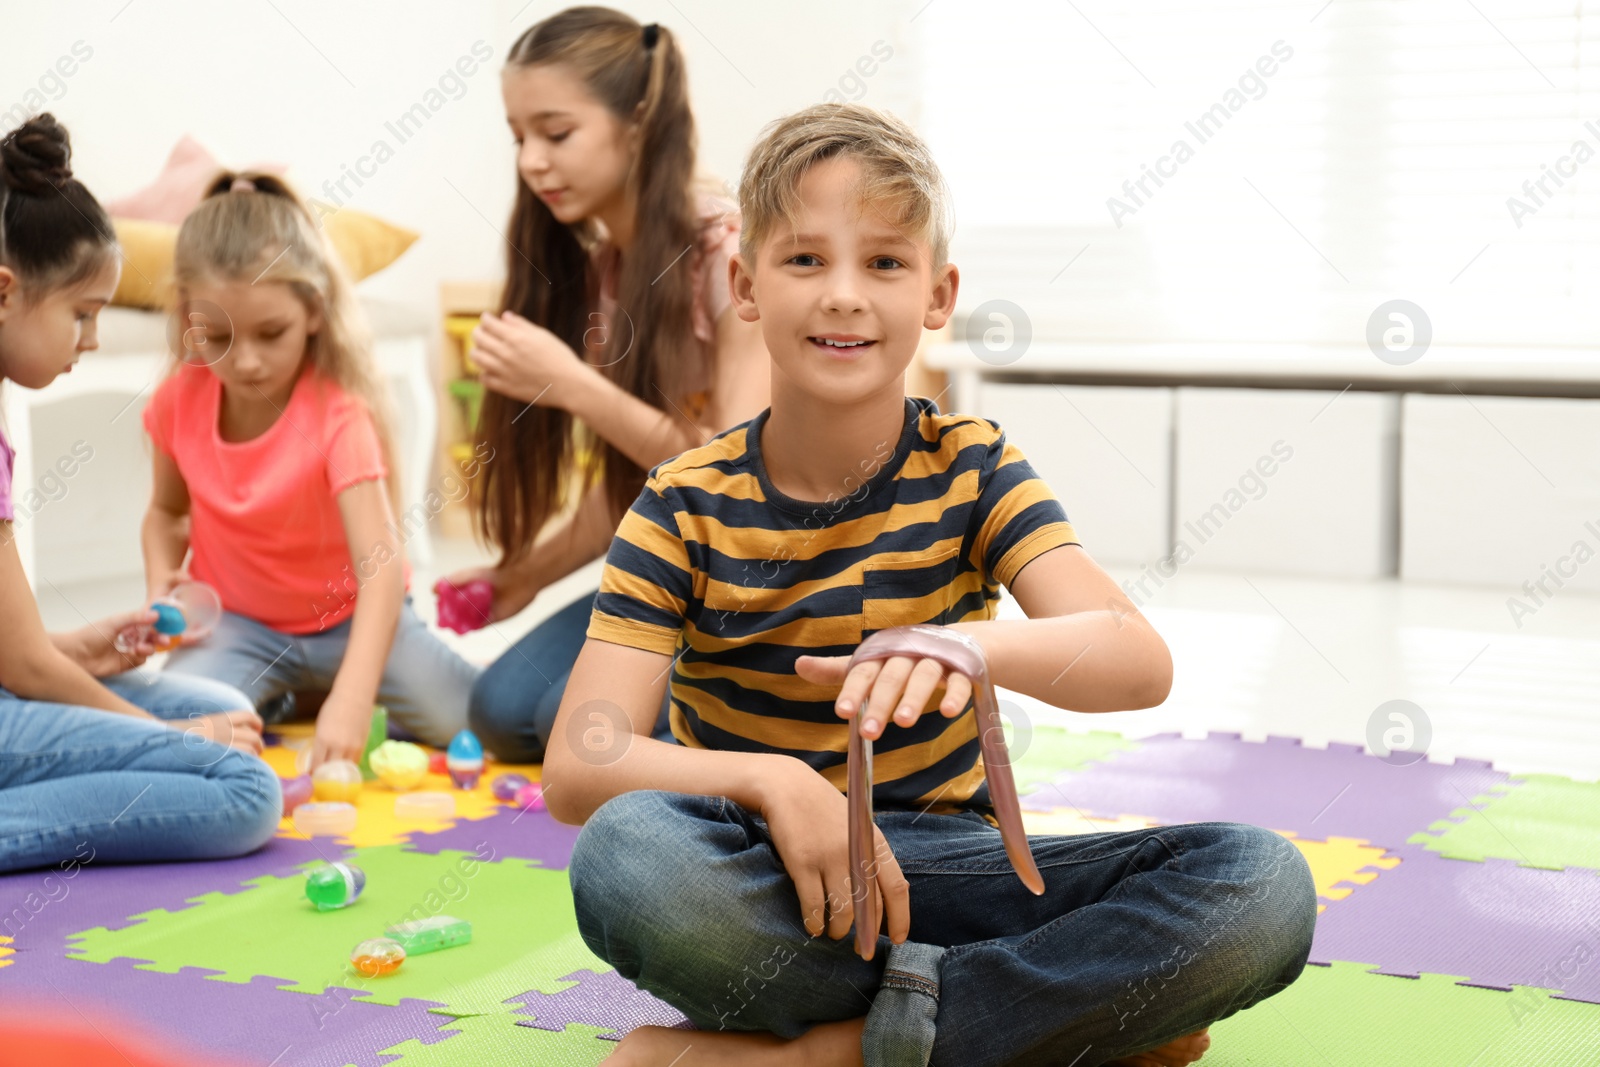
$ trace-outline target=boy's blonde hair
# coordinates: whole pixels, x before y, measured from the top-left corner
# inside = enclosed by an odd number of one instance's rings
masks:
[[[796,191],[803,176],[814,165],[833,156],[848,156],[858,162],[864,175],[858,193],[864,210],[877,212],[908,237],[924,239],[930,249],[933,272],[946,266],[953,221],[949,191],[928,147],[912,128],[894,115],[854,103],[821,103],[771,122],[749,154],[738,186],[742,218],[741,253],[746,263],[754,266],[754,254],[781,220],[796,227],[799,204]]]
[[[390,502],[398,517],[400,509],[399,473],[388,396],[375,366],[370,333],[353,296],[353,283],[304,202],[283,179],[269,173],[224,171],[213,180],[200,204],[184,220],[177,236],[173,268],[174,290],[181,295],[205,280],[285,283],[309,311],[321,310],[322,328],[308,339],[308,357],[313,371],[364,403],[376,427],[385,462]]]

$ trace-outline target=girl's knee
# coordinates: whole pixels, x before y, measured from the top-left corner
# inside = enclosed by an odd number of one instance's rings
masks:
[[[282,817],[282,798],[280,782],[275,772],[258,758],[230,749],[216,764],[213,779],[223,790],[225,797],[221,807],[229,816],[223,836],[221,855],[243,855],[262,847],[275,835]]]

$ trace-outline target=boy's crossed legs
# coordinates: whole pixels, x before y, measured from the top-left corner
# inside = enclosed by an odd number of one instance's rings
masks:
[[[754,1031],[817,1042],[845,1048],[858,1040],[867,1064],[1098,1064],[1175,1042],[1286,987],[1299,975],[1309,953],[1316,906],[1309,870],[1296,848],[1274,833],[1238,824],[1204,823],[1107,834],[1029,838],[1047,893],[1035,898],[1016,878],[997,832],[978,816],[879,811],[877,821],[910,884],[911,936],[899,947],[880,936],[874,960],[865,962],[853,951],[853,938],[808,937],[802,926],[797,895],[760,818],[727,799],[647,790],[620,794],[595,811],[579,837],[569,866],[580,930],[590,948],[642,988],[677,1007],[704,1031]],[[753,1044],[782,1042],[749,1034]]]

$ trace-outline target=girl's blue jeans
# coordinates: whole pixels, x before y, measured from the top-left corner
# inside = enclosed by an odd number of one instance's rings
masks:
[[[865,1016],[863,1050],[866,1065],[1093,1065],[1155,1047],[1196,1031],[1282,990],[1299,976],[1310,950],[1317,906],[1309,868],[1295,846],[1271,831],[1241,824],[1203,823],[1077,836],[1032,836],[1029,841],[1047,890],[1036,898],[1016,878],[997,831],[977,816],[880,810],[876,820],[910,885],[910,935],[900,946],[880,934],[872,962],[855,954],[853,934],[838,940],[805,934],[797,894],[761,817],[724,797],[644,790],[614,796],[592,815],[577,839],[569,870],[580,932],[591,950],[644,990],[672,1004],[701,1029],[760,1030],[791,1038],[820,1022]]]
[[[584,642],[597,594],[595,589],[549,616],[485,669],[473,687],[469,709],[469,723],[486,748],[505,761],[515,763],[542,763],[569,676]],[[668,686],[653,735],[658,739],[675,744],[668,722],[671,690]]]
[[[27,700],[0,688],[0,873],[54,864],[208,859],[241,855],[262,846],[275,832],[282,811],[278,777],[259,759],[167,725],[96,709]],[[117,694],[164,721],[250,707],[236,689],[205,679],[130,671],[102,681]]]
[[[166,671],[219,680],[243,692],[249,699],[247,706],[258,708],[267,700],[293,690],[329,690],[343,661],[350,636],[352,618],[319,633],[295,635],[280,633],[248,617],[226,611],[213,633],[203,642],[176,650],[167,656]],[[442,748],[467,724],[468,697],[481,669],[467,662],[434,634],[412,608],[409,594],[404,603],[376,699],[387,707],[389,720],[409,735]]]

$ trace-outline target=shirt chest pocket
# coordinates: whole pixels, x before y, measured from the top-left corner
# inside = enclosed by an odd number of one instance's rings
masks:
[[[863,575],[863,601],[862,622],[863,638],[880,629],[920,624],[942,625],[957,618],[955,581],[957,577],[959,546],[953,545],[918,559],[865,564]]]

